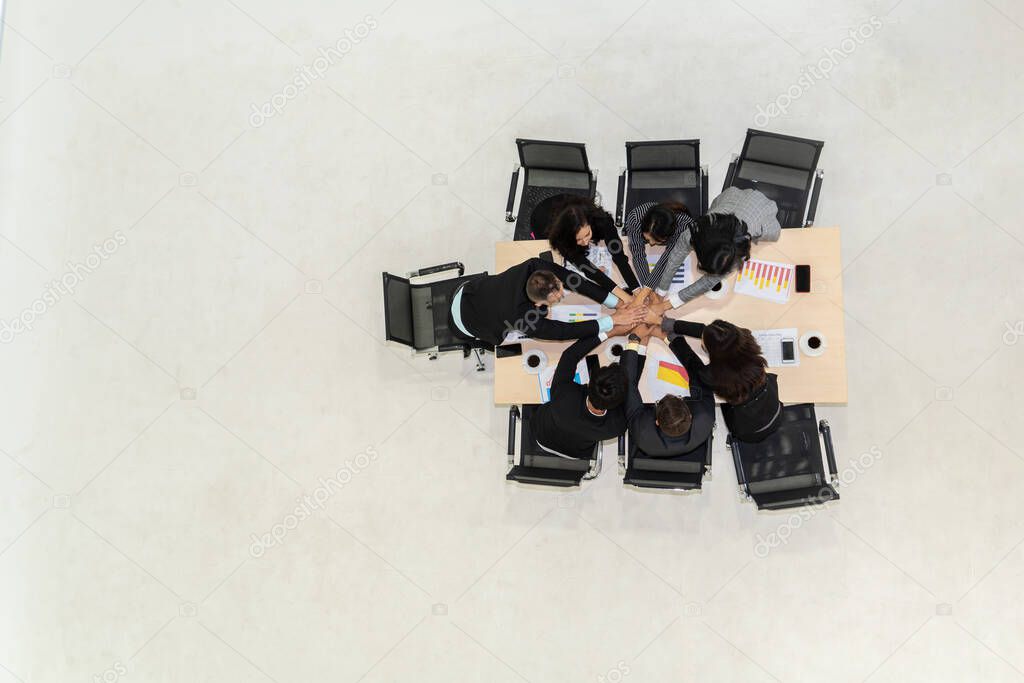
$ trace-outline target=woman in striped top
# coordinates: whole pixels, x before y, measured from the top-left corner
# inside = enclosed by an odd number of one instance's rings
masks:
[[[681,244],[690,244],[690,228],[694,222],[685,206],[680,203],[660,203],[649,202],[635,207],[627,216],[624,234],[628,239],[635,278],[642,286],[655,289],[658,283],[666,278],[670,284],[672,277],[679,265],[669,271],[667,255]],[[646,246],[664,246],[665,250],[653,268],[648,264]]]

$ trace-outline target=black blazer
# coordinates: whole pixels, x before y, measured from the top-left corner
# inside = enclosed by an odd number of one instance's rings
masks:
[[[687,433],[677,437],[671,437],[664,434],[655,423],[655,409],[653,405],[644,403],[637,386],[642,374],[645,359],[635,351],[626,349],[622,355],[621,363],[626,374],[629,387],[626,400],[626,415],[631,443],[650,457],[668,457],[686,454],[703,445],[711,435],[715,420],[715,403],[714,394],[701,378],[704,373],[705,365],[683,338],[676,338],[670,345],[671,350],[686,369],[690,379],[690,396],[685,399],[692,415],[691,428]]]
[[[532,258],[499,274],[479,277],[469,281],[463,287],[460,313],[463,323],[476,337],[497,346],[511,330],[519,330],[528,337],[552,340],[564,340],[595,336],[601,332],[597,320],[575,323],[568,323],[547,319],[546,308],[537,308],[526,295],[526,282],[536,270],[552,271],[566,287],[600,303],[604,301],[610,292],[554,263],[538,258]]]
[[[782,406],[778,393],[777,375],[767,372],[765,383],[760,387],[744,402],[734,405],[726,403],[722,405],[723,416],[731,434],[740,441],[760,441],[772,433],[777,426]],[[706,325],[682,320],[676,320],[671,323],[669,328],[672,333],[701,338]],[[707,385],[714,387],[714,369],[705,365],[701,376]]]
[[[625,252],[621,237],[616,231],[613,223],[607,225],[603,223],[599,225],[591,225],[593,233],[592,238],[593,243],[603,242],[610,252],[613,261],[625,282],[624,289],[631,292],[640,286]],[[618,285],[602,271],[591,263],[586,256],[584,249],[581,253],[574,255],[565,255],[567,260],[579,269],[591,280],[600,286],[610,291]]]
[[[782,404],[779,399],[777,374],[768,373],[764,384],[759,388],[743,403],[735,405],[722,404],[723,416],[731,434],[738,440],[752,442],[761,441],[773,432],[777,426],[781,413]]]
[[[604,416],[593,415],[586,406],[587,388],[574,382],[575,369],[580,360],[601,342],[597,335],[580,339],[562,352],[551,383],[551,400],[537,409],[533,421],[533,434],[537,442],[564,455],[585,459],[590,458],[597,442],[616,437],[625,432],[626,422],[622,407],[607,410]]]

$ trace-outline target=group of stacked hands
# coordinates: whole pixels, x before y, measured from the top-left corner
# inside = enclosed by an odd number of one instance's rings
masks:
[[[610,216],[590,200],[573,197],[551,198],[544,216],[533,220],[535,237],[547,237],[551,245],[576,272],[536,257],[496,275],[477,277],[455,290],[448,322],[454,336],[495,345],[509,342],[513,331],[530,338],[577,341],[562,353],[551,383],[550,400],[536,410],[533,431],[540,448],[566,458],[589,458],[597,442],[622,435],[628,427],[633,442],[646,454],[657,457],[685,456],[705,442],[714,424],[715,393],[724,400],[723,414],[732,434],[741,440],[760,441],[774,430],[781,411],[776,376],[765,371],[767,364],[750,331],[720,319],[706,325],[668,318],[664,314],[710,289],[749,258],[751,242],[778,240],[781,231],[775,203],[758,191],[729,188],[713,201],[707,214],[694,219],[681,204],[645,204],[631,211],[624,232],[633,261],[631,265]],[[652,336],[665,340],[689,375],[690,396],[667,395],[653,405],[643,404],[637,384],[643,371],[647,343]],[[566,323],[548,318],[549,307],[561,302],[567,288],[613,309],[613,313],[588,322]],[[586,386],[574,383],[576,365],[608,336],[630,335],[619,362],[594,370]],[[672,276],[693,251],[703,276],[677,293],[668,294]],[[626,284],[620,286],[590,261],[591,247],[603,241]],[[706,366],[685,340],[685,336],[699,338],[710,359]],[[664,251],[653,268],[647,265],[646,246],[664,246]]]

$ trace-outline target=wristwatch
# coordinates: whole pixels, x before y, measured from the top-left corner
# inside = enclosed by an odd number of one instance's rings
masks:
[[[634,333],[630,333],[628,336],[628,342],[637,343],[641,342],[641,338],[637,335]]]

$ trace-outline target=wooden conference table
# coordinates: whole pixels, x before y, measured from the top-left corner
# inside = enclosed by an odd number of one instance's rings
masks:
[[[841,404],[847,402],[847,388],[842,275],[839,228],[810,227],[783,230],[779,242],[753,245],[751,258],[787,263],[811,265],[811,293],[792,293],[788,302],[783,304],[734,293],[735,273],[728,278],[728,292],[717,300],[702,295],[665,315],[706,323],[721,318],[750,329],[798,328],[797,339],[807,331],[818,331],[825,337],[826,347],[821,356],[811,357],[799,350],[799,365],[768,368],[779,377],[780,398],[785,403]],[[538,377],[524,370],[521,355],[495,359],[495,404],[533,404],[541,402]],[[499,272],[550,249],[546,239],[496,243],[495,272]],[[527,340],[523,340],[523,353],[535,348],[543,350],[550,366],[556,363],[560,354],[571,342]],[[651,338],[647,354],[672,355],[661,340]],[[594,304],[591,300],[568,291],[564,304]],[[613,340],[606,340],[594,351],[604,365],[610,362],[604,350]],[[640,386],[642,394],[647,401],[647,375],[654,365],[647,362]],[[688,339],[692,346],[700,352],[700,340]],[[612,279],[622,282],[616,270]]]

